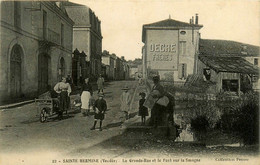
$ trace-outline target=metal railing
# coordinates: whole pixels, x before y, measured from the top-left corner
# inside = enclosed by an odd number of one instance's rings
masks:
[[[60,44],[60,34],[54,31],[49,28],[48,27],[47,37],[48,35],[47,40],[56,44]]]
[[[39,28],[39,36],[43,37],[41,38],[43,39],[58,45],[60,45],[61,40],[60,35],[60,34],[49,28],[48,28],[44,30],[43,28]]]

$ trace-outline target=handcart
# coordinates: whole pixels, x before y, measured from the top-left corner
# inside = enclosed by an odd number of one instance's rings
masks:
[[[38,99],[35,99],[35,103],[37,107],[38,110],[37,111],[38,115],[40,112],[40,122],[45,122],[52,116],[56,114],[58,114],[59,108],[59,99],[57,98],[52,98],[50,92],[47,92],[41,95],[40,95]]]

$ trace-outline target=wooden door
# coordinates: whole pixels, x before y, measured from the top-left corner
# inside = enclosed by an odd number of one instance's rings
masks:
[[[47,91],[48,89],[48,64],[49,66],[48,61],[48,56],[45,54],[40,54],[38,60],[38,67],[39,71],[38,76],[38,88],[39,94],[41,94]]]
[[[21,95],[21,65],[22,61],[21,59],[22,53],[21,49],[19,45],[15,45],[12,50],[11,54],[10,63],[10,91],[11,97],[20,97]]]

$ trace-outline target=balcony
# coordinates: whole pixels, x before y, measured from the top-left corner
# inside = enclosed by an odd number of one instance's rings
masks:
[[[48,41],[49,42],[53,43],[57,45],[60,45],[60,34],[54,31],[49,28],[45,29],[41,28],[40,30],[42,33],[42,37],[43,39]]]
[[[54,43],[58,45],[60,44],[60,34],[48,28],[47,37],[48,35],[47,39],[48,41]]]

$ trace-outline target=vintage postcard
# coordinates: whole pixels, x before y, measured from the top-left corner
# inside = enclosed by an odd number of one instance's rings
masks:
[[[260,2],[256,0],[108,0],[87,0],[11,1],[1,0],[0,9],[0,165],[77,165],[108,164],[119,165],[130,164],[134,165],[219,164],[259,164],[259,100],[260,82],[259,78],[260,64],[259,60],[260,50]]]

